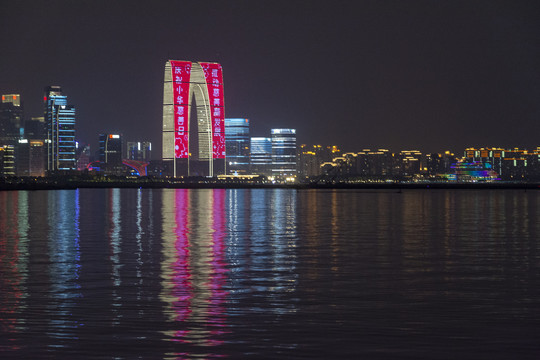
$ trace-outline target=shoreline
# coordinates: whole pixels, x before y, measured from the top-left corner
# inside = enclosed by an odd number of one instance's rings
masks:
[[[408,189],[429,190],[447,190],[451,189],[474,190],[540,190],[540,183],[508,182],[468,183],[449,183],[433,182],[411,183],[404,182],[388,183],[312,183],[278,184],[210,181],[206,182],[140,181],[98,181],[64,180],[51,180],[42,182],[16,181],[0,183],[0,191],[37,190],[72,190],[84,188],[128,188],[161,189],[171,188],[176,189],[285,189],[308,190],[312,189],[371,190],[404,190]]]

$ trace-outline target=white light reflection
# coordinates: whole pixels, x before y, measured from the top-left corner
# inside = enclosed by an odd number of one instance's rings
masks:
[[[79,279],[80,259],[79,236],[79,190],[61,190],[54,192],[50,192],[48,198],[49,251],[50,263],[50,277],[51,281],[50,296],[52,300],[50,307],[50,327],[48,335],[59,340],[76,338],[74,331],[81,325],[77,319],[72,318],[72,310],[77,304],[77,299],[81,297]],[[51,342],[50,347],[61,347],[64,345]]]
[[[121,215],[120,211],[121,189],[117,188],[113,188],[108,190],[109,200],[109,214],[108,218],[109,222],[109,232],[108,230],[110,249],[110,253],[109,260],[111,261],[112,269],[111,273],[113,285],[112,290],[113,305],[112,309],[114,315],[113,324],[119,324],[122,316],[119,312],[119,308],[121,307],[122,296],[120,294],[120,287],[122,283],[120,272],[121,264],[120,257],[122,241],[121,236]]]

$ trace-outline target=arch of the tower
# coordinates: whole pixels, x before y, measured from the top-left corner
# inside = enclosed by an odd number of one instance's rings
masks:
[[[171,175],[176,176],[189,176],[194,175],[213,176],[225,173],[225,146],[223,81],[221,65],[214,63],[180,61],[168,60],[165,65],[164,82],[163,123],[163,160],[171,164]],[[192,120],[192,109],[195,114]]]

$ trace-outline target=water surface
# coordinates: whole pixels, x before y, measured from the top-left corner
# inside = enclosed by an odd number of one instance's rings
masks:
[[[390,191],[254,189],[162,189],[85,189],[77,190],[0,192],[0,359],[36,358],[141,359],[285,358],[446,359],[540,359],[539,221],[540,191],[406,190],[401,193]]]

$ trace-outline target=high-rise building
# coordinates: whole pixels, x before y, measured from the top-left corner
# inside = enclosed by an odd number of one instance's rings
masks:
[[[269,176],[272,174],[271,167],[272,169],[272,143],[271,138],[261,137],[251,137],[250,144],[250,161],[251,173],[254,174]]]
[[[0,145],[0,176],[12,176],[16,175],[15,160],[15,145]]]
[[[250,153],[249,121],[250,119],[238,118],[225,118],[225,135],[226,149],[227,173],[234,174],[244,175],[249,173]]]
[[[296,166],[296,129],[271,129],[272,149],[272,176],[296,176],[297,171]]]
[[[163,160],[172,162],[173,176],[182,175],[198,175],[213,176],[225,173],[225,158],[226,152],[225,145],[224,110],[223,78],[221,65],[217,63],[168,60],[165,65],[164,82],[163,117]],[[190,124],[192,105],[195,106],[195,121],[196,131],[192,131]]]
[[[444,153],[436,153],[426,154],[426,169],[427,175],[433,177],[438,175],[447,174],[452,172],[451,166],[457,162],[457,158],[449,150]]]
[[[21,104],[21,99],[19,94],[4,94],[1,98],[2,100],[0,104],[0,145],[16,145],[20,137],[20,133],[23,123],[23,108]]]
[[[123,158],[122,153],[122,136],[118,134],[99,134],[99,162],[106,164],[110,167],[121,167]]]
[[[392,174],[393,162],[392,154],[389,150],[385,149],[372,150],[368,149],[363,149],[362,151],[357,153],[357,175],[364,177],[386,177]]]
[[[46,139],[46,130],[45,121],[44,117],[33,117],[29,120],[25,120],[24,125],[24,138],[29,139],[42,140]]]
[[[320,164],[325,161],[323,161],[323,154],[324,148],[320,145],[309,145],[303,144],[298,147],[297,161],[298,161],[297,165],[298,175],[302,177],[309,177],[322,175],[321,174]]]
[[[151,158],[151,153],[152,147],[151,142],[147,141],[139,142],[127,142],[127,159],[130,160],[141,161],[146,162],[150,162]]]
[[[45,89],[45,95],[44,99],[45,105],[45,119],[47,131],[46,146],[47,144],[47,170],[51,172],[58,171],[63,171],[76,170],[75,141],[75,106],[68,105],[67,96],[62,94],[62,89],[58,86],[50,86]]]
[[[420,174],[422,167],[422,155],[420,151],[416,150],[402,150],[399,154],[395,154],[394,161],[395,159],[394,170],[394,174],[402,176],[412,176]]]
[[[16,150],[16,176],[45,176],[45,144],[43,139],[26,139],[24,138],[19,140]]]

